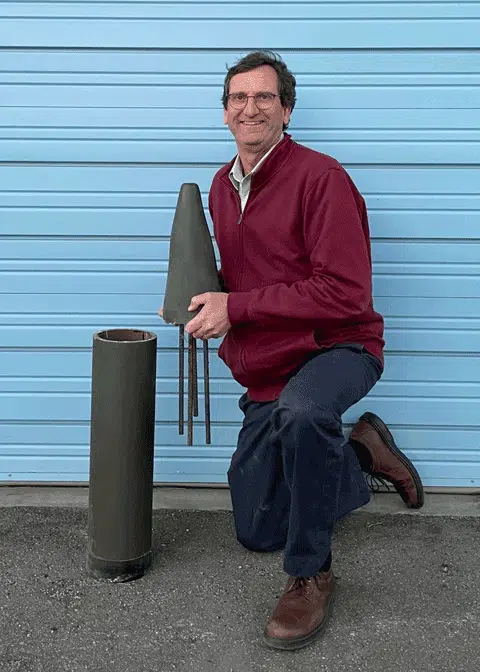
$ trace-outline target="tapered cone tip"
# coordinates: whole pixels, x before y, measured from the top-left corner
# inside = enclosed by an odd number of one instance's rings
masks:
[[[203,211],[203,207],[201,197],[201,192],[198,184],[194,183],[183,183],[180,189],[177,201],[177,209],[184,207],[192,207],[194,203],[196,208],[200,207]]]
[[[169,262],[165,296],[163,304],[163,316],[166,323],[187,324],[198,311],[187,311],[192,297],[205,292],[220,292],[221,288],[212,239],[204,211],[199,186],[193,183],[185,183],[181,187],[177,203],[170,240]]]

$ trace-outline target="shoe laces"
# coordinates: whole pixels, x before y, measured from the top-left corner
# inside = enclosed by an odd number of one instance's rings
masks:
[[[366,481],[369,488],[371,492],[375,494],[379,492],[382,486],[386,488],[389,493],[391,489],[388,483],[380,476],[376,474],[368,474],[366,477]]]
[[[307,586],[307,585],[311,580],[311,578],[303,577],[296,577],[290,589],[291,591],[301,589]]]
[[[291,593],[296,593],[296,599],[300,599],[303,601],[312,602],[311,592],[309,589],[311,583],[313,579],[309,577],[296,577],[293,583],[288,592]]]
[[[296,577],[288,592],[298,592],[300,595],[308,600],[309,598],[308,596],[309,592],[308,588],[313,580],[313,577]]]

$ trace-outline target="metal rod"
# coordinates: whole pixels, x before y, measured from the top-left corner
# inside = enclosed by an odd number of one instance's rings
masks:
[[[189,333],[188,354],[188,436],[187,445],[191,446],[193,443],[193,343],[194,339],[192,335]]]
[[[204,353],[204,394],[205,416],[206,445],[211,443],[210,413],[210,400],[209,377],[209,361],[208,342],[207,338],[204,342],[203,355]]]
[[[184,377],[185,373],[184,360],[184,324],[179,325],[179,434],[184,435]]]
[[[193,338],[193,415],[198,418],[198,387],[197,354],[197,342],[195,338]]]

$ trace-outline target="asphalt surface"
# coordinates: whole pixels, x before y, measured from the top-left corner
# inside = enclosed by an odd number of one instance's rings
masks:
[[[265,622],[287,580],[282,569],[282,553],[262,554],[246,552],[236,541],[230,511],[154,511],[154,562],[144,578],[124,585],[99,582],[85,575],[87,509],[22,507],[0,508],[0,672],[161,672],[165,671],[186,672],[364,672],[477,672],[480,666],[480,519],[355,514],[338,525],[334,542],[334,568],[340,585],[332,618],[321,639],[299,652],[281,652],[267,649],[261,637]]]

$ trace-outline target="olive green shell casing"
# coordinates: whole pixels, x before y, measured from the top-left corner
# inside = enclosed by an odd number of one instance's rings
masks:
[[[157,343],[157,334],[131,329],[114,329],[95,333],[93,337],[89,497],[88,520],[88,548],[87,571],[96,578],[119,582],[131,580],[142,576],[150,563],[152,536],[152,509]]]

